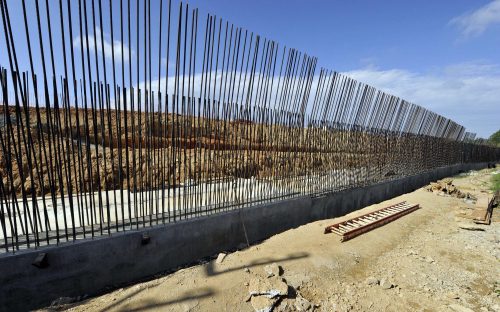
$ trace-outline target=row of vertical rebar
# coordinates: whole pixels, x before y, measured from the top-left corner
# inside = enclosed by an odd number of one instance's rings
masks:
[[[1,67],[0,158],[0,250],[7,252],[121,232],[293,197],[312,196],[420,173],[434,168],[458,163],[495,161],[500,158],[500,149],[474,143],[475,134],[449,119],[336,72],[321,68],[317,74],[317,59],[210,15],[203,22],[198,10],[181,3],[173,8],[171,0],[142,0],[14,1],[0,0],[3,40],[0,44],[0,58],[8,61],[7,68]],[[10,19],[14,15],[23,22],[18,25]]]

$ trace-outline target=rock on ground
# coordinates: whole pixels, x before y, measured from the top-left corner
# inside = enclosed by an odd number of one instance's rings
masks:
[[[273,298],[279,296],[286,296],[288,293],[288,285],[284,282],[278,277],[273,277],[265,279],[258,276],[255,276],[250,280],[249,285],[249,294],[253,296],[263,295],[269,298]]]
[[[224,253],[219,253],[218,258],[217,256],[216,262],[217,264],[221,264],[227,255]]]
[[[390,289],[394,287],[394,286],[391,282],[384,278],[385,279],[381,279],[380,284],[380,286],[384,289]]]
[[[376,278],[372,276],[370,277],[368,277],[365,282],[366,282],[367,285],[377,285],[379,284],[379,280]]]
[[[306,311],[310,309],[311,307],[311,303],[306,299],[299,295],[298,295],[295,300],[294,306],[297,310],[298,311]]]
[[[264,267],[264,271],[265,271],[268,277],[277,276],[279,276],[281,272],[280,266],[278,264],[274,263],[267,265]]]
[[[252,296],[250,302],[252,306],[256,312],[268,312],[272,311],[272,310],[278,299],[279,298],[269,298],[265,296]]]
[[[456,304],[453,304],[449,305],[449,308],[456,312],[474,312],[474,311],[466,307],[461,306],[461,305]]]

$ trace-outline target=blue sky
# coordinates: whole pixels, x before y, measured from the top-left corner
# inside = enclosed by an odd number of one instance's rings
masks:
[[[437,1],[288,1],[283,0],[267,1],[193,0],[189,4],[200,9],[200,23],[209,12],[261,35],[319,58],[318,66],[343,72],[352,77],[432,110],[456,121],[480,136],[486,137],[500,128],[500,0],[488,1],[455,0]],[[21,1],[8,0],[12,23],[19,26],[14,28],[14,33],[23,31]],[[0,33],[0,64],[8,66],[2,29]],[[24,51],[18,51],[20,60],[25,70],[29,65]],[[54,14],[58,13],[58,1],[51,0],[51,9]],[[36,23],[32,23],[31,36],[37,35]],[[28,1],[28,10],[33,14],[34,2]],[[56,72],[62,73],[62,63],[56,65]],[[53,28],[55,38],[60,33],[55,24]],[[77,1],[73,1],[73,12],[77,10]],[[105,41],[110,42],[109,33],[105,34]],[[113,1],[115,8],[119,5],[119,1]],[[74,34],[73,44],[79,39]],[[60,49],[56,48],[56,59]]]
[[[269,38],[294,47],[318,57],[325,67],[346,71],[369,65],[376,65],[382,68],[404,68],[411,71],[430,71],[446,65],[479,60],[500,63],[500,20],[478,36],[463,41],[461,28],[453,25],[449,22],[457,17],[474,11],[490,3],[489,1],[452,0],[446,1],[308,1],[263,0],[243,1],[199,1],[190,2],[204,11],[211,11]]]
[[[283,0],[267,1],[263,0],[243,1],[222,0],[218,1],[190,1],[204,11],[213,11],[263,35],[311,54],[319,58],[319,65],[346,73],[354,78],[377,87],[453,119],[484,138],[500,128],[500,0],[492,1],[451,0],[425,1],[396,0],[392,1],[311,1]]]

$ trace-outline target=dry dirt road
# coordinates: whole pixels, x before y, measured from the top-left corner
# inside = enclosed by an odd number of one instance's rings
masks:
[[[287,281],[289,295],[279,300],[273,311],[297,311],[304,308],[319,311],[500,311],[500,214],[497,207],[494,211],[492,225],[479,226],[484,230],[472,231],[458,227],[471,220],[457,217],[475,206],[459,198],[440,196],[422,188],[415,191],[360,210],[340,218],[314,222],[282,233],[249,248],[229,253],[220,264],[215,259],[153,280],[116,290],[101,296],[56,308],[74,311],[255,311],[248,299],[250,287],[258,275],[266,280],[264,267],[274,262],[283,268],[281,277]],[[323,234],[324,226],[398,202],[419,203],[422,208],[391,223],[341,244],[336,234]],[[486,169],[481,171],[454,177],[454,184],[461,190],[479,197],[492,197],[488,182],[496,169]]]

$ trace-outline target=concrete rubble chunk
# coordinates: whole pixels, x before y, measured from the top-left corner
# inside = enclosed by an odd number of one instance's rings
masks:
[[[303,284],[309,281],[310,281],[310,276],[301,272],[295,273],[286,271],[285,276],[288,285],[289,285],[295,289],[300,289]]]
[[[288,285],[280,278],[275,276],[267,279],[262,278],[258,276],[256,276],[250,280],[249,287],[249,294],[255,296],[261,296],[259,295],[265,296],[269,298],[274,298],[278,296],[284,296],[288,295]]]
[[[464,307],[458,304],[452,304],[448,306],[450,309],[456,312],[472,312],[474,311],[466,307]]]
[[[244,300],[246,302],[250,302],[250,301],[252,297],[252,295],[248,294],[247,295]]]
[[[446,298],[453,299],[458,299],[461,297],[456,293],[452,292],[448,292],[446,296],[448,297]]]
[[[394,287],[394,286],[391,282],[384,278],[380,280],[380,286],[384,289],[390,289]]]
[[[447,185],[452,185],[453,180],[450,178],[445,178],[440,181],[441,182]]]
[[[365,282],[366,282],[367,285],[377,285],[379,284],[379,280],[376,278],[372,276],[371,276],[367,278]]]
[[[429,191],[441,196],[451,196],[459,198],[469,198],[475,200],[477,200],[474,198],[468,193],[463,192],[454,185],[453,184],[453,180],[449,178],[444,178],[446,179],[435,181],[437,182],[432,182],[425,188]]]
[[[427,262],[430,263],[434,263],[435,261],[432,257],[428,256],[425,258],[426,263]]]
[[[274,306],[278,300],[278,298],[270,298],[263,296],[252,296],[250,300],[250,302],[252,306],[256,312],[268,312],[272,311]]]
[[[457,226],[461,229],[472,231],[485,231],[485,228],[474,224],[465,223],[461,223]]]
[[[293,307],[295,300],[293,299],[286,298],[282,298],[276,306],[274,307],[273,312],[288,312],[295,311],[294,307]]]
[[[407,254],[408,255],[418,255],[418,252],[414,250],[410,249]]]
[[[217,264],[221,264],[227,255],[224,253],[219,253],[218,258],[217,256],[216,262]]]
[[[275,263],[271,263],[273,264],[266,265],[264,268],[264,272],[265,271],[268,277],[277,276],[279,276],[281,272],[281,269],[279,265]]]
[[[297,311],[306,311],[310,309],[311,308],[311,304],[308,300],[303,297],[299,295],[296,298],[294,305]]]

